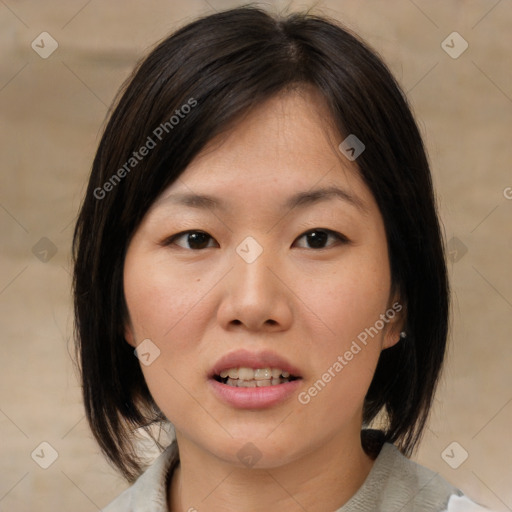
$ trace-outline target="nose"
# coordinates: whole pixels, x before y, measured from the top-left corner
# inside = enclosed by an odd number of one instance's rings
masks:
[[[217,312],[218,321],[225,330],[243,329],[254,332],[277,332],[286,330],[291,326],[293,318],[292,303],[293,295],[279,271],[279,266],[276,262],[276,258],[264,252],[255,261],[248,263],[235,254],[234,267],[223,281],[223,290],[221,303]]]

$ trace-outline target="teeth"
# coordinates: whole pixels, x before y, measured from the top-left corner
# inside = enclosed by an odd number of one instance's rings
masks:
[[[246,388],[262,387],[276,385],[289,381],[290,373],[277,368],[264,368],[254,369],[246,367],[241,367],[239,368],[231,368],[227,370],[223,370],[220,374],[221,379],[227,379],[225,384],[235,387],[248,387]]]
[[[271,378],[272,374],[272,372],[270,368],[266,368],[262,369],[256,369],[254,372],[254,379],[259,380],[267,380]]]
[[[226,382],[227,385],[234,387],[254,388],[256,387],[271,386],[271,380],[262,380],[258,381],[254,380],[247,381],[238,379],[232,379],[228,378]],[[276,384],[280,384],[280,379],[277,380]]]
[[[253,381],[251,380],[262,381],[273,380],[281,378],[286,379],[290,377],[290,373],[277,368],[269,368],[271,367],[255,369],[245,367],[241,367],[239,368],[232,368],[221,371],[220,376],[223,379],[228,378],[234,380]]]
[[[238,369],[238,378],[241,380],[253,380],[255,376],[255,371],[250,368],[242,367]]]

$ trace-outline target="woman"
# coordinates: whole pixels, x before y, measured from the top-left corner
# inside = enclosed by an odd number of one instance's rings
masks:
[[[428,164],[419,132],[403,95],[386,66],[366,45],[334,22],[307,14],[293,14],[281,20],[255,8],[238,8],[196,20],[160,43],[140,65],[124,88],[102,137],[75,232],[75,311],[86,411],[92,431],[107,456],[133,485],[105,511],[261,511],[276,507],[285,511],[427,511],[484,510],[436,474],[408,460],[424,429],[445,353],[449,302],[444,253]],[[171,422],[177,437],[144,474],[134,430]]]

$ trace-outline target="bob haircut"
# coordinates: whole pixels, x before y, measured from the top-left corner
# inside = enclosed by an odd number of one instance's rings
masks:
[[[138,361],[123,335],[127,312],[123,289],[123,268],[126,251],[132,237],[152,203],[175,180],[213,137],[229,129],[242,115],[278,93],[306,86],[315,88],[324,97],[341,140],[353,133],[365,144],[365,150],[357,159],[357,170],[375,198],[384,221],[387,238],[392,286],[404,307],[407,338],[382,352],[364,404],[363,427],[368,427],[377,417],[386,419],[380,430],[362,429],[362,444],[366,452],[375,457],[383,441],[394,442],[405,455],[410,455],[423,434],[444,358],[448,327],[449,298],[444,250],[429,167],[422,139],[403,92],[382,60],[353,34],[327,18],[306,13],[292,13],[285,16],[272,15],[258,8],[247,6],[216,13],[191,22],[158,44],[134,71],[121,90],[98,147],[86,193],[75,228],[73,243],[75,328],[77,357],[79,358],[86,415],[94,435],[106,457],[132,482],[144,469],[135,446],[135,430],[166,420],[149,393]]]

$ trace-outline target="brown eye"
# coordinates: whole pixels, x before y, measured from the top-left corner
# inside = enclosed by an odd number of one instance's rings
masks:
[[[173,236],[167,241],[166,245],[174,244],[185,249],[196,250],[205,249],[211,247],[218,247],[217,242],[208,233],[201,231],[188,231]]]
[[[324,249],[334,245],[348,241],[344,235],[330,230],[316,228],[309,231],[298,237],[294,243],[297,247],[312,249]]]

